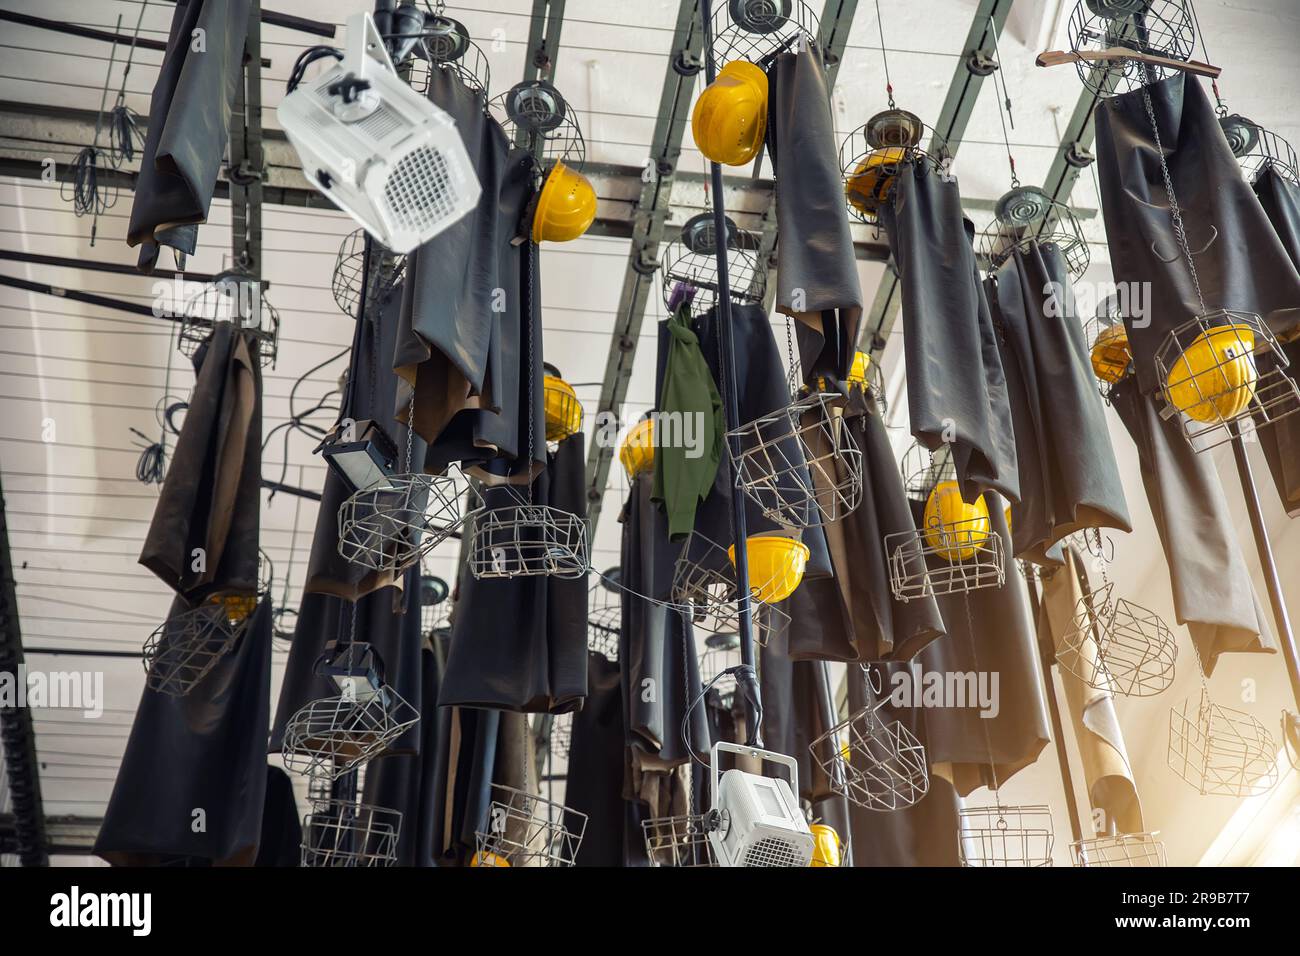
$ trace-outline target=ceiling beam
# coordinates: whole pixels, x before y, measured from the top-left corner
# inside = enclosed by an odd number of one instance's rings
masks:
[[[523,78],[524,82],[542,79],[554,81],[556,60],[559,46],[566,0],[533,0]]]

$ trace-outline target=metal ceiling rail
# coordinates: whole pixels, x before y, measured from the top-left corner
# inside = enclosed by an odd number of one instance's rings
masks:
[[[523,78],[525,82],[540,79],[554,80],[554,71],[563,23],[566,0],[534,0],[532,9]]]
[[[955,156],[963,138],[983,82],[994,70],[1002,67],[996,61],[997,40],[1004,28],[1014,0],[980,0],[942,109],[934,125],[936,136],[947,145],[949,156]],[[861,324],[859,347],[869,352],[877,360],[885,347],[900,306],[898,277],[891,264],[884,272],[869,309]]]

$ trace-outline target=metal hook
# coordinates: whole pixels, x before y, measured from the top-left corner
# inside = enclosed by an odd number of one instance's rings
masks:
[[[1190,253],[1193,256],[1199,256],[1206,252],[1218,238],[1218,232],[1217,227],[1211,225],[1211,236],[1204,246],[1198,250]],[[1153,240],[1151,247],[1153,254],[1159,259],[1167,264],[1171,264],[1179,258],[1177,251],[1172,257],[1166,257],[1161,254],[1157,247],[1157,242]]]

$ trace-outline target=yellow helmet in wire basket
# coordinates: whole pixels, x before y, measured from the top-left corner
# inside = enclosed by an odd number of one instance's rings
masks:
[[[1168,373],[1165,384],[1165,397],[1175,409],[1197,422],[1208,423],[1233,419],[1246,410],[1254,396],[1258,375],[1254,360],[1255,330],[1248,324],[1237,323],[1210,328],[1201,333],[1179,356]]]
[[[557,161],[547,175],[537,202],[531,232],[533,242],[567,242],[582,236],[593,223],[597,210],[597,198],[591,183],[580,173]]]
[[[654,464],[654,431],[652,418],[645,418],[629,430],[619,450],[619,459],[630,479],[652,468]]]
[[[749,61],[735,60],[725,64],[714,81],[700,94],[692,113],[692,131],[697,148],[711,161],[730,166],[743,165],[756,157],[763,146],[766,130],[767,114],[768,80],[764,71]]]
[[[1108,384],[1115,384],[1124,378],[1131,363],[1131,355],[1125,326],[1120,321],[1102,329],[1097,335],[1093,343],[1090,355],[1092,368],[1097,379]]]
[[[572,386],[557,375],[548,373],[544,377],[544,405],[547,441],[560,441],[580,431],[582,427],[582,407]]]
[[[906,156],[906,150],[901,147],[887,147],[872,151],[860,161],[845,183],[845,194],[849,204],[865,216],[873,216],[887,198],[895,180],[900,164]]]
[[[811,550],[802,541],[784,534],[751,535],[746,541],[746,547],[750,584],[756,599],[767,604],[778,603],[791,595],[801,582]],[[733,568],[735,564],[735,544],[727,549]]]
[[[941,557],[950,562],[970,559],[985,544],[990,533],[990,522],[988,508],[983,494],[972,505],[963,501],[957,481],[947,480],[937,483],[928,496],[924,512],[924,537],[927,544]]]

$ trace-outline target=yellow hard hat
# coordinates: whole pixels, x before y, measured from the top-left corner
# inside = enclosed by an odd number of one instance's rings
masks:
[[[709,160],[722,164],[736,166],[745,164],[757,156],[764,142],[767,118],[768,79],[763,70],[748,61],[737,60],[726,63],[714,81],[700,94],[692,113],[692,131],[696,145]]]
[[[477,851],[471,859],[470,867],[510,867],[510,862],[504,857],[488,851]]]
[[[841,863],[841,845],[839,836],[834,828],[826,824],[813,824],[809,827],[814,839],[814,850],[810,865],[814,867],[839,867]]]
[[[887,198],[895,180],[900,164],[906,156],[906,150],[900,147],[888,147],[874,150],[862,159],[845,183],[845,195],[850,205],[864,215],[872,216]]]
[[[560,441],[580,431],[582,426],[582,408],[574,390],[567,382],[555,375],[547,374],[544,378],[544,404],[547,441]]]
[[[1165,396],[1173,407],[1195,421],[1206,423],[1233,419],[1246,410],[1254,396],[1257,372],[1253,356],[1255,341],[1255,330],[1248,324],[1232,324],[1208,329],[1200,335],[1181,353],[1168,373],[1165,385]]]
[[[256,609],[259,597],[255,594],[243,594],[235,592],[222,592],[208,597],[208,603],[223,605],[228,621],[233,624],[243,621]]]
[[[860,351],[856,351],[852,363],[848,379],[849,385],[866,385],[867,375],[870,364],[870,359],[867,353]]]
[[[784,600],[797,588],[802,579],[811,550],[801,541],[783,534],[751,535],[746,542],[750,584],[755,598],[764,603],[771,604]],[[735,544],[728,548],[729,557],[734,567],[735,561]]]
[[[963,501],[957,481],[948,480],[937,483],[928,496],[924,512],[924,537],[927,544],[940,556],[949,562],[970,559],[985,543],[990,533],[989,513],[983,494],[972,505]]]
[[[1120,381],[1125,375],[1131,362],[1131,357],[1126,330],[1123,324],[1118,322],[1105,328],[1096,336],[1091,351],[1091,363],[1095,376],[1101,381],[1112,384]]]
[[[567,242],[582,236],[594,221],[597,209],[596,194],[590,182],[582,175],[557,161],[547,176],[537,203],[532,226],[532,241]]]
[[[630,429],[619,451],[619,459],[630,478],[650,469],[654,463],[654,448],[653,419],[647,417]]]

